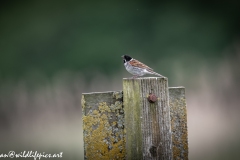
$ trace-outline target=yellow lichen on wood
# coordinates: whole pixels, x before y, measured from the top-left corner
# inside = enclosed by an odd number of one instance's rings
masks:
[[[122,96],[122,91],[118,92],[114,92],[113,94],[113,98],[118,99],[116,100],[122,99],[123,95]]]
[[[170,105],[171,125],[172,133],[173,153],[173,159],[182,159],[187,160],[188,158],[188,142],[187,123],[187,111],[186,107],[185,90],[183,87],[173,87],[175,88],[170,88],[169,92],[170,96]]]
[[[106,102],[101,102],[103,103],[99,103],[99,111],[102,112],[111,112],[110,108],[107,106]]]
[[[124,129],[118,126],[122,126],[123,116],[119,113],[122,108],[122,101],[117,101],[112,104],[105,102],[99,102],[97,107],[90,107],[89,106],[90,110],[84,111],[83,121],[84,139],[85,159],[95,160],[96,159],[107,159],[105,160],[114,159],[125,159],[125,142]],[[120,97],[118,94],[118,98]]]

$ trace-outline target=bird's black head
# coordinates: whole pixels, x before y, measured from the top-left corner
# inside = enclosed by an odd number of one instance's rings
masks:
[[[127,55],[124,55],[122,56],[124,63],[130,61],[132,58],[131,57]]]

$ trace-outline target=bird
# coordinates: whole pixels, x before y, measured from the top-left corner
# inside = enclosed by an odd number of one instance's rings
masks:
[[[125,67],[127,71],[133,75],[135,75],[131,78],[136,78],[140,76],[142,76],[146,74],[151,74],[156,75],[160,77],[165,77],[153,71],[154,70],[141,62],[127,55],[122,55],[121,57],[123,58],[123,62]]]

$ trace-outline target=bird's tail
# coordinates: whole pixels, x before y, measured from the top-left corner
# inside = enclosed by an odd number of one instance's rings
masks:
[[[152,71],[149,73],[156,75],[160,77],[164,77],[164,76],[153,71]]]

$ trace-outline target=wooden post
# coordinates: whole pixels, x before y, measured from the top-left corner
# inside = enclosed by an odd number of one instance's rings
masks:
[[[122,102],[122,90],[117,92],[90,93],[83,93],[82,96],[83,121],[83,126],[84,148],[84,159],[92,160],[105,159],[107,160],[112,159],[125,159],[125,144],[124,121],[124,114]]]
[[[187,122],[187,112],[186,105],[185,92],[185,88],[183,87],[170,87],[169,90],[170,104],[171,126],[172,134],[173,154],[173,159],[180,160],[188,160],[188,141]]]
[[[153,77],[145,77],[147,78],[127,79],[123,79],[123,100],[125,116],[126,142],[127,159],[132,160],[151,159],[172,160],[172,140],[171,129],[170,112],[169,103],[168,82],[167,78]],[[158,100],[154,103],[150,103],[147,98],[148,98],[149,94],[153,94],[157,96]]]
[[[188,160],[188,149],[187,116],[185,93],[185,87],[172,87],[168,88],[167,78],[139,78],[137,79],[123,79],[123,86],[124,94],[120,91],[116,91],[92,93],[82,93],[83,122],[84,144],[84,159],[147,159],[171,159]],[[151,103],[146,99],[151,93],[157,96],[157,102]],[[123,107],[123,99],[124,101],[124,110]],[[154,96],[150,100],[154,100]]]

